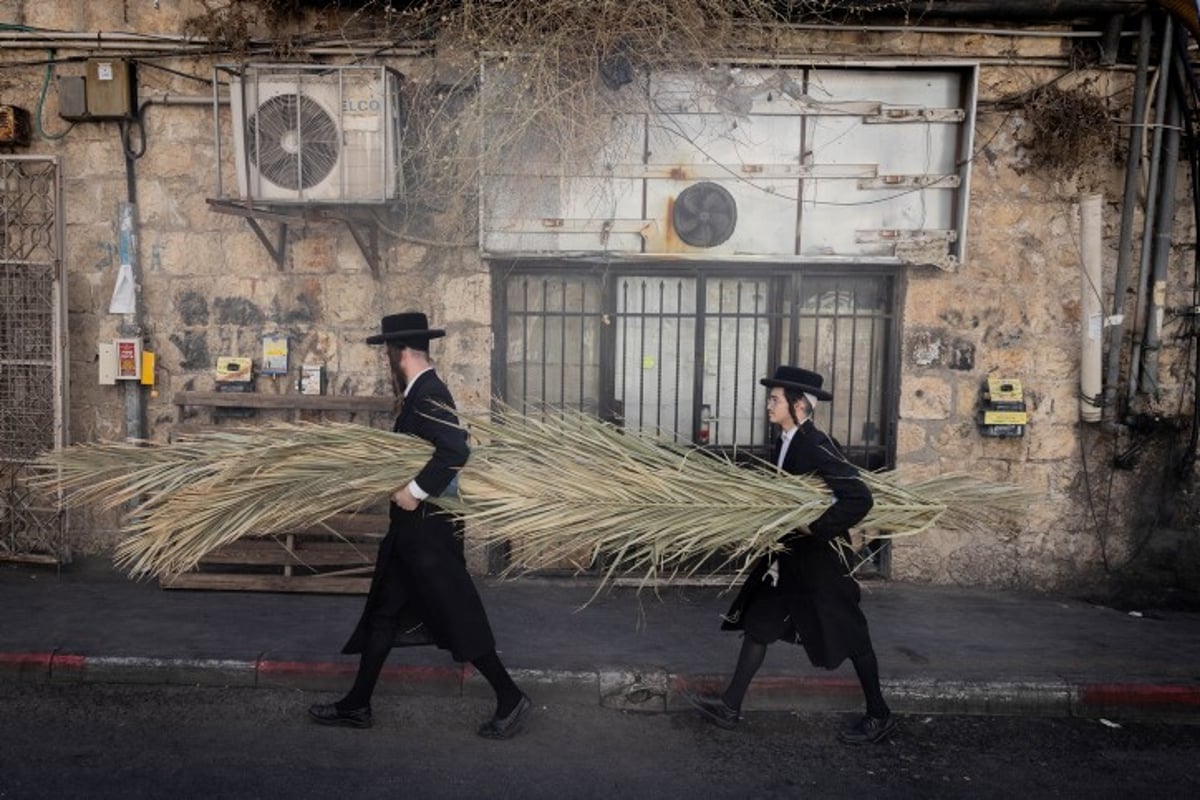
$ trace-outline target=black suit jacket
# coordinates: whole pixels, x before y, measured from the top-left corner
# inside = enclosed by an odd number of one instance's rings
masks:
[[[455,477],[456,472],[466,464],[469,454],[466,432],[457,427],[457,419],[453,411],[455,404],[448,389],[432,368],[418,376],[408,392],[394,426],[394,432],[415,435],[430,442],[435,448],[430,459],[415,477],[416,484],[431,496],[440,495]]]
[[[840,449],[827,434],[817,429],[811,420],[805,420],[796,431],[789,445],[782,468],[784,472],[794,475],[814,474],[820,477],[833,493],[836,501],[818,518],[809,525],[810,535],[802,537],[792,536],[787,541],[790,546],[802,545],[806,538],[811,545],[823,545],[838,536],[847,534],[848,530],[862,520],[873,506],[873,498],[868,488],[858,475],[858,469],[846,460]],[[780,445],[778,441],[772,451],[772,463],[777,463]]]

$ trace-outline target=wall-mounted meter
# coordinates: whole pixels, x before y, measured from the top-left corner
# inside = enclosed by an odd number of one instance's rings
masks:
[[[94,120],[130,120],[136,115],[137,107],[135,70],[133,62],[117,58],[94,58],[87,61],[85,76],[60,76],[58,80],[59,106],[59,117],[74,122]]]
[[[981,401],[981,413],[979,421],[982,435],[993,437],[1022,437],[1029,419],[1020,380],[1003,378],[989,378],[984,386]]]

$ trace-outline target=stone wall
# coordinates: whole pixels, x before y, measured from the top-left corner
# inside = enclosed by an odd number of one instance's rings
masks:
[[[1079,421],[1080,258],[1076,204],[1081,191],[1104,193],[1104,313],[1110,310],[1123,170],[1119,163],[1101,163],[1071,174],[1051,175],[1031,169],[1020,109],[1000,107],[997,102],[1071,72],[1063,81],[1108,98],[1114,123],[1128,121],[1130,70],[1071,70],[1071,41],[1049,37],[809,32],[793,46],[798,58],[980,61],[981,67],[966,260],[953,272],[917,267],[905,270],[896,459],[902,475],[920,477],[957,469],[1026,486],[1036,497],[1019,529],[960,533],[937,530],[894,542],[893,574],[906,580],[1037,587],[1063,586],[1097,574],[1104,556],[1119,561],[1146,493],[1146,470],[1110,473],[1111,454],[1128,445]],[[156,395],[149,403],[150,436],[162,440],[181,419],[171,397],[182,389],[212,389],[214,360],[221,355],[258,356],[263,333],[280,332],[290,337],[292,373],[287,379],[258,378],[259,392],[293,393],[296,367],[312,360],[327,365],[330,392],[355,396],[390,392],[382,354],[362,342],[385,313],[419,307],[450,334],[435,344],[434,357],[464,408],[483,409],[490,393],[491,289],[488,271],[473,248],[447,248],[405,241],[391,242],[378,277],[372,274],[348,232],[333,222],[313,223],[289,234],[286,263],[278,269],[242,219],[208,210],[217,179],[211,107],[200,105],[151,105],[146,112],[146,152],[136,165],[147,339],[159,358]],[[82,122],[61,140],[37,140],[29,151],[62,156],[66,190],[71,362],[71,439],[84,442],[123,435],[123,403],[116,388],[96,385],[96,342],[116,336],[119,319],[106,312],[116,274],[116,207],[126,196],[125,164],[115,124]],[[3,17],[26,25],[65,30],[123,30],[175,34],[200,3],[43,2],[0,0]],[[976,421],[981,385],[988,376],[1021,378],[1030,407],[1030,423],[1023,439],[981,437]],[[20,64],[44,57],[45,50],[0,50],[0,101],[35,109],[46,67]],[[1161,353],[1162,383],[1158,397],[1140,400],[1148,411],[1175,414],[1189,395],[1185,343],[1168,339]],[[1167,305],[1190,304],[1190,244],[1195,237],[1183,180]],[[208,94],[206,85],[146,67],[138,73],[142,96]],[[158,66],[208,78],[212,64],[200,57],[155,58]],[[42,124],[51,132],[63,132],[53,89],[47,93]],[[58,65],[57,74],[82,74],[81,63]],[[88,543],[105,523],[87,519]],[[397,61],[387,64],[405,72],[425,66]],[[1143,466],[1159,463],[1153,446],[1143,458]],[[227,161],[223,180],[234,180]]]

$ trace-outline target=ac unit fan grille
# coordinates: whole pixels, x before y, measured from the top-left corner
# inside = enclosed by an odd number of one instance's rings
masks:
[[[735,199],[724,187],[712,182],[701,182],[688,187],[680,193],[674,205],[672,222],[675,232],[684,243],[696,247],[714,247],[727,241],[733,234],[737,219],[737,211]]]
[[[318,102],[301,94],[286,94],[273,97],[262,103],[246,122],[247,155],[262,177],[284,189],[299,190],[312,188],[327,177],[337,163],[341,139],[336,122]]]

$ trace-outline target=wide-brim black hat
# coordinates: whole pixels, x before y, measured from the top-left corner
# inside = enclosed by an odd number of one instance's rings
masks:
[[[760,379],[760,383],[767,387],[779,387],[796,389],[812,395],[820,400],[831,400],[834,395],[822,389],[823,379],[820,374],[799,367],[782,365],[777,367],[772,377]]]
[[[418,312],[407,312],[384,316],[381,321],[381,333],[369,336],[365,343],[372,344],[394,343],[426,347],[431,339],[444,337],[445,329],[429,329],[426,314]]]

